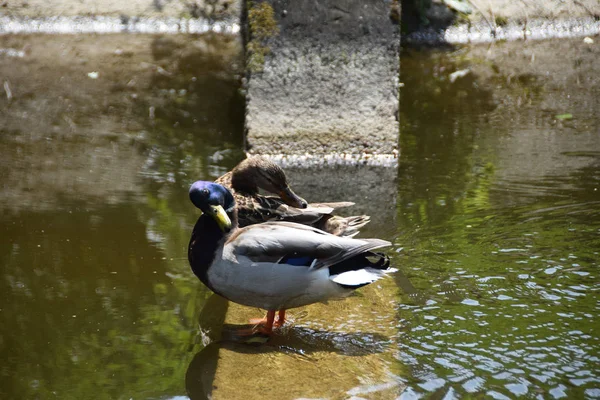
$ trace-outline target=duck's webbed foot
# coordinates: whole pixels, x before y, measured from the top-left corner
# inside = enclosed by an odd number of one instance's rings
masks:
[[[286,319],[285,318],[285,314],[286,310],[285,309],[281,309],[278,313],[278,317],[276,321],[275,319],[274,326],[277,327],[282,327],[285,323]]]
[[[255,333],[262,333],[271,334],[273,327],[279,328],[284,325],[285,321],[285,310],[283,309],[278,311],[278,317],[275,321],[275,310],[269,310],[264,318],[258,318],[250,319],[248,323],[255,325],[252,329]]]

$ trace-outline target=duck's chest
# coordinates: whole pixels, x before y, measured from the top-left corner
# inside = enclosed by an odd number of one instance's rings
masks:
[[[214,290],[231,301],[244,305],[269,309],[282,309],[302,306],[331,297],[334,288],[326,269],[310,271],[305,266],[289,266],[283,267],[278,264],[266,262],[252,262],[242,256],[236,257],[227,251],[227,246],[217,251],[217,259],[214,264],[207,272],[207,278]]]
[[[217,250],[224,239],[222,232],[216,223],[212,218],[203,215],[198,220],[192,232],[188,248],[188,259],[192,270],[197,277],[207,286],[212,290],[215,291],[208,277],[208,272],[217,257]]]

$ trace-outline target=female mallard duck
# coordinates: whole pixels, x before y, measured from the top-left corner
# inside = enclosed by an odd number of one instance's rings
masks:
[[[268,310],[267,319],[262,332],[271,333],[274,321],[275,311],[279,311],[278,325],[283,324],[286,309],[302,306],[350,294],[354,290],[377,280],[396,269],[389,268],[389,259],[384,255],[371,250],[391,245],[387,241],[376,239],[357,239],[336,236],[308,226],[289,222],[269,222],[238,228],[237,215],[234,197],[228,189],[216,183],[197,181],[191,187],[189,194],[192,203],[203,212],[193,229],[188,250],[188,257],[192,270],[199,279],[214,292],[236,303]]]
[[[366,215],[345,217],[331,215],[336,208],[351,206],[355,203],[347,202],[308,204],[305,200],[295,194],[289,186],[285,173],[279,166],[269,160],[259,156],[253,156],[242,161],[231,171],[217,179],[216,183],[226,187],[233,193],[238,213],[238,222],[241,227],[268,221],[284,221],[295,222],[312,226],[338,236],[352,236],[357,234],[360,229],[369,222],[370,218]],[[259,188],[278,195],[279,197],[259,195]]]

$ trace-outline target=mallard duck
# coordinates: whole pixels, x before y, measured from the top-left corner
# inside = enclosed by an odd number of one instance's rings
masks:
[[[268,221],[290,221],[312,226],[338,236],[352,236],[357,234],[361,228],[369,222],[370,218],[365,215],[345,217],[331,215],[338,208],[355,205],[351,202],[319,203],[309,204],[302,198],[295,194],[289,185],[284,171],[276,164],[265,158],[258,156],[252,156],[242,161],[231,171],[218,178],[215,182],[226,187],[233,193],[238,213],[238,222],[241,227]],[[279,196],[279,197],[260,195],[259,188]]]
[[[348,295],[354,290],[371,283],[394,271],[387,256],[372,250],[391,245],[388,241],[377,239],[358,239],[336,236],[309,226],[283,221],[262,223],[239,228],[234,197],[228,189],[217,183],[197,181],[190,188],[189,195],[192,203],[203,212],[194,227],[188,249],[189,263],[195,275],[214,292],[232,301],[243,305],[262,308],[268,311],[262,332],[270,334],[275,321],[275,312],[280,311],[276,326],[285,322],[285,310]]]

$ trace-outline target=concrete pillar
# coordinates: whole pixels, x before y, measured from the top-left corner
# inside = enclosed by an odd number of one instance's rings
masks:
[[[345,163],[349,160],[382,163],[395,163],[398,147],[398,102],[399,34],[396,20],[398,3],[390,0],[350,0],[330,1],[308,0],[269,0],[249,3],[248,10],[249,39],[247,47],[248,86],[247,101],[247,149],[250,153],[265,155],[286,160],[284,164],[323,162],[325,154],[330,163]]]

